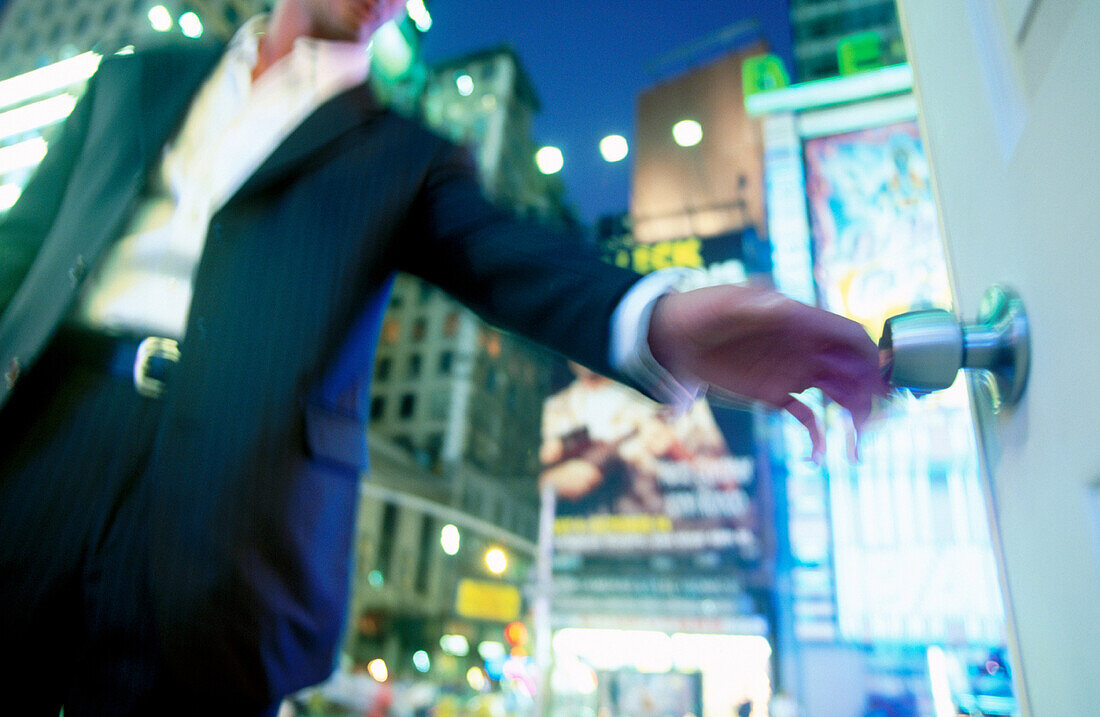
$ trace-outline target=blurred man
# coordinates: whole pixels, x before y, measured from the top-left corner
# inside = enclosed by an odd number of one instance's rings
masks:
[[[646,279],[600,263],[577,243],[513,219],[482,199],[467,155],[416,125],[379,108],[365,87],[368,37],[403,7],[403,0],[280,0],[270,17],[247,22],[227,48],[180,47],[106,59],[18,203],[0,225],[0,442],[0,638],[6,663],[0,675],[12,714],[88,715],[273,714],[282,696],[328,676],[343,629],[359,472],[366,460],[363,390],[392,273],[405,269],[439,285],[493,321],[667,401],[684,405],[707,383],[786,409],[805,423],[822,450],[814,416],[790,395],[816,385],[862,420],[880,386],[876,349],[858,325],[765,292],[727,287],[672,294],[667,278]]]

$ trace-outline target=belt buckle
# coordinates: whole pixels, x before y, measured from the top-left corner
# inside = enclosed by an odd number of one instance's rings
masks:
[[[178,362],[180,358],[179,344],[176,340],[155,336],[150,336],[142,340],[137,347],[133,368],[133,381],[137,393],[146,398],[158,399],[163,395],[165,387],[165,381],[150,375],[150,369],[154,361],[159,359],[173,363]]]

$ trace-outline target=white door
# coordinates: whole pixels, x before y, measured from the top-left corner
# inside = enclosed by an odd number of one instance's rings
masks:
[[[993,416],[986,393],[972,385],[985,456],[994,535],[1004,590],[1018,694],[1024,715],[1039,717],[1100,715],[1100,415],[1100,98],[1100,0],[898,0],[947,247],[954,291],[961,318],[972,321],[985,288],[998,282],[1014,287],[1024,300],[1033,332],[1030,382],[1020,404]]]

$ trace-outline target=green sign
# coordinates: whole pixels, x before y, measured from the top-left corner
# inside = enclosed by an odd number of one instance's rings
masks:
[[[837,52],[839,71],[841,75],[849,75],[884,66],[882,37],[876,31],[867,31],[847,36],[838,41]]]
[[[789,78],[786,70],[780,58],[773,54],[764,54],[746,58],[742,66],[743,96],[747,97],[757,93],[786,87],[789,83]]]

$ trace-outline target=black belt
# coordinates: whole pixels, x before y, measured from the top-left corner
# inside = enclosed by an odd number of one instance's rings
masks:
[[[137,336],[115,335],[82,327],[65,326],[55,338],[53,346],[68,360],[76,361],[84,365],[103,370],[112,375],[132,380],[135,390],[144,397],[156,399],[162,396],[172,367],[180,360],[179,344],[176,340],[157,336]]]

